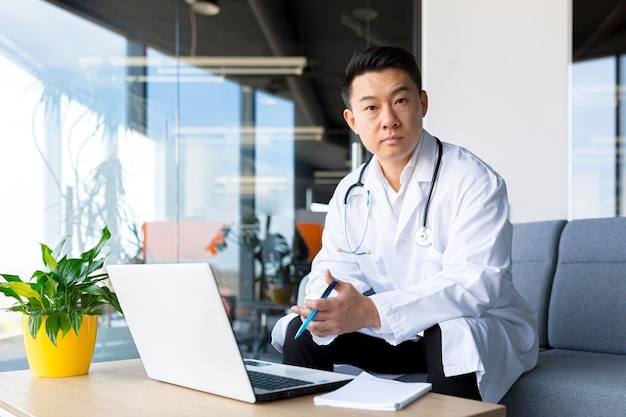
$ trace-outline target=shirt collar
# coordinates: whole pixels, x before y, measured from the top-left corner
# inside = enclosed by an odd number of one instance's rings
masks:
[[[409,160],[403,169],[400,180],[401,184],[400,193],[405,187],[405,186],[410,180],[417,166],[418,159],[421,148],[424,141],[424,131],[422,131],[422,135],[418,144],[411,156]],[[379,164],[377,159],[375,157],[374,163],[374,172],[376,180],[382,184],[385,189],[391,189],[391,187],[386,179],[383,174],[382,169]]]

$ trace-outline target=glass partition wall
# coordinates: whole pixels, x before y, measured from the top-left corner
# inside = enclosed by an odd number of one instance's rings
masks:
[[[0,222],[0,272],[28,278],[37,269],[42,268],[39,241],[54,247],[64,236],[70,236],[68,249],[75,255],[96,243],[105,224],[111,232],[109,263],[179,262],[210,262],[215,268],[221,290],[233,304],[264,302],[268,294],[260,279],[284,273],[293,274],[294,210],[294,166],[295,114],[293,102],[230,80],[226,74],[217,74],[185,60],[136,43],[108,29],[51,4],[37,0],[26,0],[0,7],[0,43],[0,122],[4,134],[0,144],[1,190],[4,206]],[[0,370],[25,367],[18,316],[2,311],[0,318]],[[101,340],[97,348],[95,361],[137,355],[132,346],[116,353]],[[240,326],[245,344],[255,344],[246,335],[258,336],[258,317],[250,313]],[[110,337],[123,319],[108,317],[109,330],[101,330],[99,339]],[[2,297],[0,308],[13,304]]]
[[[273,93],[289,83],[283,67],[266,84],[267,88],[243,82],[225,69],[226,64],[195,53],[200,49],[194,36],[184,38],[192,43],[181,49],[181,31],[192,32],[200,24],[180,10],[190,11],[184,0],[165,1],[172,13],[159,15],[158,37],[169,49],[138,41],[145,27],[138,22],[132,39],[52,3],[82,4],[76,7],[102,7],[108,0],[85,2],[24,0],[0,4],[0,157],[2,212],[0,216],[0,272],[28,277],[41,266],[40,242],[52,245],[69,235],[73,255],[95,243],[105,225],[112,231],[110,263],[209,262],[215,267],[221,291],[238,314],[233,323],[242,345],[257,354],[267,342],[269,306],[286,302],[269,300],[273,284],[298,281],[311,262],[298,231],[296,207],[302,209],[305,192],[295,193],[305,177],[320,179],[317,189],[307,189],[306,199],[317,194],[329,197],[337,181],[350,167],[338,88],[318,81],[319,95],[332,94],[318,101],[331,123],[322,123],[333,140],[328,147],[308,147],[309,159],[319,161],[322,172],[296,161],[302,138],[318,140],[319,130],[301,126],[302,109],[313,95],[304,87],[297,101]],[[572,129],[569,196],[572,218],[624,215],[624,80],[626,76],[626,57],[619,55],[576,63],[572,68]],[[323,49],[337,52],[328,58],[338,70],[322,70],[312,61],[308,78],[329,73],[336,80],[352,50],[374,43],[391,43],[409,48],[418,42],[410,10],[417,10],[418,0],[397,0],[393,9],[384,1],[322,2],[299,0],[299,14],[308,15],[319,9],[323,25],[298,18],[298,35],[312,53]],[[95,361],[137,356],[121,318],[109,316],[100,331]],[[26,368],[18,317],[0,311],[0,370]],[[235,55],[243,45],[251,55],[261,43],[258,39],[246,38],[214,46],[225,55]],[[232,1],[229,6],[239,26],[231,30],[238,33],[244,25],[257,25],[249,13],[239,16],[247,2]],[[151,1],[123,4],[127,13],[149,19],[131,8]],[[0,309],[13,303],[0,296]],[[315,109],[308,108],[311,120],[317,119]],[[249,65],[238,72],[254,71]],[[265,15],[265,24],[276,17]],[[292,10],[296,3],[284,2]],[[276,20],[274,28],[285,26]]]

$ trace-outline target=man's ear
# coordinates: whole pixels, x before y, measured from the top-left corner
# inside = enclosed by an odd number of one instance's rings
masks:
[[[425,90],[422,90],[420,93],[420,100],[422,112],[422,117],[425,117],[428,109],[428,96]]]
[[[343,115],[344,119],[353,132],[357,135],[358,135],[358,129],[357,129],[355,120],[354,115],[350,109],[344,109]]]

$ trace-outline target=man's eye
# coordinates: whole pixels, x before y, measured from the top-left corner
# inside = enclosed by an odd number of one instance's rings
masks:
[[[377,108],[376,107],[372,105],[373,106],[368,106],[364,109],[367,111],[373,111]]]
[[[400,98],[396,100],[396,103],[399,104],[406,103],[407,100],[404,98]]]

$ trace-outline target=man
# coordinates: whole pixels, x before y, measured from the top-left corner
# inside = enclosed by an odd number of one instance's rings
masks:
[[[422,120],[428,110],[428,96],[422,88],[420,71],[413,56],[399,47],[373,47],[355,55],[347,67],[342,84],[345,120],[373,156],[369,163],[346,176],[338,185],[330,202],[323,237],[323,246],[313,262],[303,306],[292,306],[292,314],[281,319],[273,331],[273,345],[283,351],[283,362],[331,370],[335,364],[350,364],[373,372],[394,373],[426,372],[435,392],[497,403],[519,376],[535,366],[538,352],[535,319],[531,309],[513,287],[511,276],[511,228],[505,182],[489,166],[465,149],[439,141],[423,129]],[[294,334],[314,308],[319,311],[299,338]],[[319,297],[334,279],[338,282],[328,300]]]

